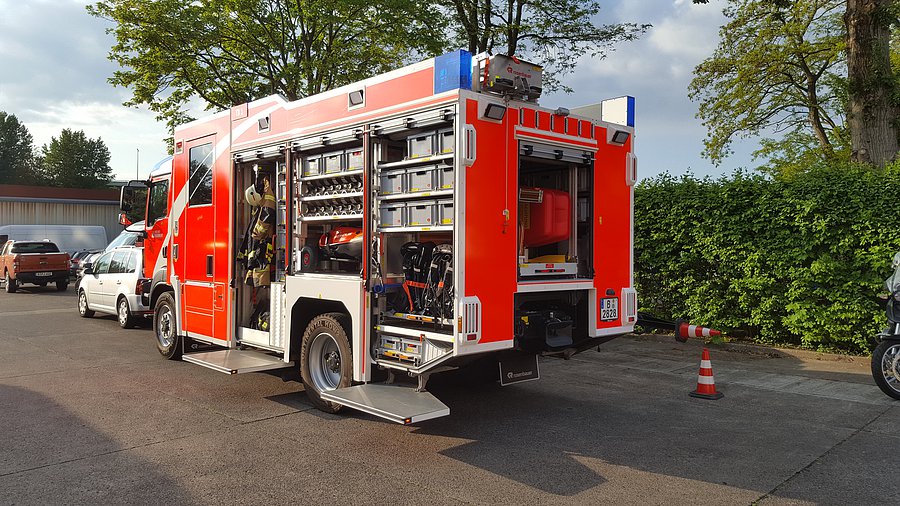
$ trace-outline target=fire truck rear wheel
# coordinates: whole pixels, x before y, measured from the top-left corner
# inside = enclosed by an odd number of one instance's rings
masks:
[[[158,351],[166,358],[175,360],[181,358],[181,338],[177,334],[175,302],[171,292],[166,292],[161,295],[157,301],[154,311],[153,326]]]
[[[300,363],[300,374],[308,397],[315,407],[329,413],[338,413],[343,406],[322,399],[319,392],[352,386],[352,355],[349,338],[350,316],[340,313],[328,313],[314,318],[306,329],[302,339]]]

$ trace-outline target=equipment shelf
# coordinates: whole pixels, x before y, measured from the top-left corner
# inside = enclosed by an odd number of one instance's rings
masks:
[[[360,214],[354,214],[350,215],[344,215],[322,216],[300,216],[299,221],[315,222],[319,222],[339,220],[349,220],[362,219],[364,215]]]
[[[382,316],[423,323],[437,323],[441,325],[452,325],[452,319],[443,319],[431,316],[396,312],[391,313],[382,313]]]
[[[360,192],[336,193],[338,194],[325,195],[305,196],[300,198],[300,202],[308,202],[328,200],[346,199],[353,198],[360,198],[364,196],[364,192],[358,191]]]
[[[455,156],[454,153],[446,153],[448,154],[443,154],[417,158],[406,159],[394,162],[383,162],[378,164],[378,168],[383,170],[384,169],[399,168],[423,164],[436,161],[452,159]]]
[[[435,341],[454,342],[454,336],[450,333],[444,333],[400,326],[388,325],[378,325],[374,328],[379,332],[395,335],[417,338],[423,337]]]
[[[362,168],[357,170],[342,172],[337,172],[329,174],[323,174],[312,176],[304,176],[299,179],[302,182],[317,180],[329,179],[347,177],[362,175],[365,172]]]
[[[406,232],[427,232],[450,231],[454,230],[452,225],[437,225],[439,226],[423,227],[398,227],[380,228],[377,230],[381,233]]]
[[[439,190],[424,192],[415,192],[395,194],[381,195],[377,197],[378,200],[383,201],[405,200],[426,197],[432,197],[451,196],[455,193],[453,189],[446,189],[444,190]]]

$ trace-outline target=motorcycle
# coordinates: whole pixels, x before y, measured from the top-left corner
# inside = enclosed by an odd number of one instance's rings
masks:
[[[900,400],[900,251],[894,257],[892,262],[893,274],[885,280],[885,286],[890,293],[886,305],[886,315],[890,325],[876,337],[879,342],[873,353],[871,367],[874,380],[880,389],[890,397]]]

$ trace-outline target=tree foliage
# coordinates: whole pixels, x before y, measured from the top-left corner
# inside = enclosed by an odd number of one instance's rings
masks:
[[[665,175],[639,183],[635,195],[635,280],[641,307],[662,317],[687,317],[698,323],[744,333],[762,342],[795,345],[813,349],[864,352],[872,346],[872,337],[885,326],[884,306],[875,299],[889,274],[892,255],[900,249],[900,231],[885,214],[895,207],[896,196],[900,190],[900,162],[881,171],[873,171],[867,166],[844,162],[803,173],[793,178],[773,180],[758,174],[737,173],[717,180]]]
[[[200,97],[208,108],[221,109],[278,92],[292,101],[395,68],[416,55],[437,53],[444,44],[439,25],[441,20],[432,4],[405,0],[205,0],[201,2],[186,2],[182,0],[102,0],[87,9],[93,14],[116,23],[110,30],[117,39],[108,56],[122,67],[109,79],[113,85],[131,88],[133,95],[126,105],[147,105],[172,127],[188,119],[187,108],[193,97]]]
[[[109,164],[110,154],[106,145],[100,138],[94,139],[88,138],[84,132],[64,129],[58,137],[53,137],[50,143],[42,146],[40,160],[41,171],[46,180],[45,185],[78,188],[104,188],[112,181],[112,171]]]
[[[717,164],[730,153],[730,145],[736,137],[750,137],[771,132],[810,136],[815,139],[815,156],[820,160],[834,161],[849,141],[844,125],[845,91],[842,20],[844,0],[799,0],[792,2],[776,2],[764,0],[729,0],[724,12],[728,21],[720,30],[720,43],[712,56],[697,66],[689,90],[689,96],[700,104],[698,115],[708,130],[704,154]],[[791,150],[792,146],[770,141],[761,154],[771,154],[777,150]]]
[[[544,87],[549,90],[569,90],[559,79],[573,70],[578,59],[585,56],[602,59],[614,44],[635,39],[648,29],[651,25],[632,23],[598,24],[594,21],[600,15],[600,2],[595,0],[556,0],[535,2],[530,0],[450,0],[447,13],[454,21],[456,43],[473,53],[488,52],[500,52],[529,59],[545,66]]]
[[[34,182],[34,171],[33,140],[29,131],[18,119],[15,115],[0,111],[0,184],[30,184]]]

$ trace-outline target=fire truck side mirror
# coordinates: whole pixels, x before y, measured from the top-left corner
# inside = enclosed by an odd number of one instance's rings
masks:
[[[147,185],[141,181],[130,181],[120,189],[120,207],[121,213],[119,217],[119,223],[125,226],[144,219],[144,211],[146,207],[147,189]]]

